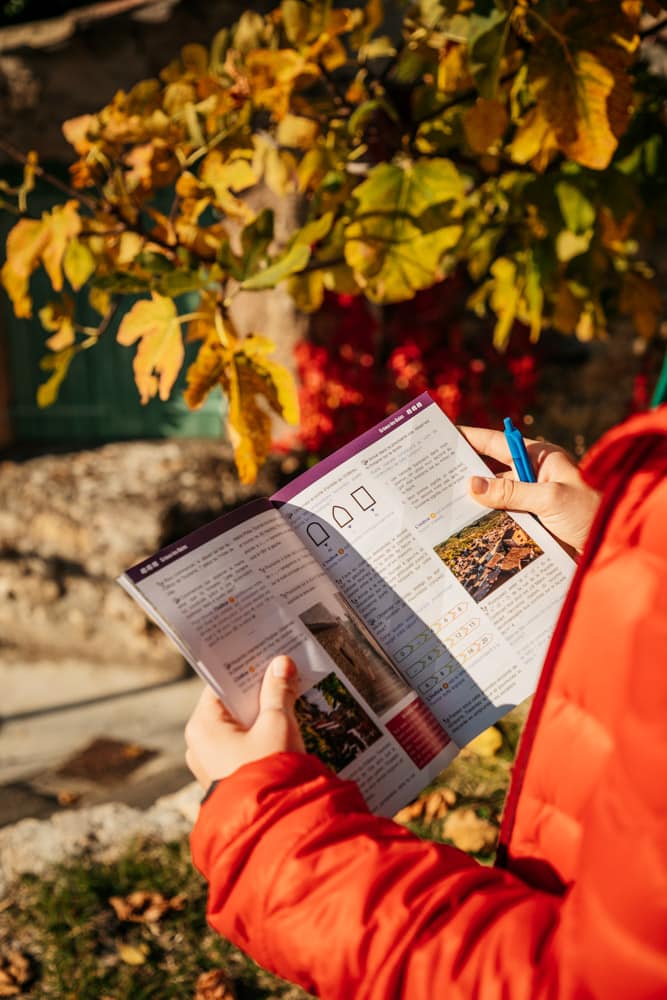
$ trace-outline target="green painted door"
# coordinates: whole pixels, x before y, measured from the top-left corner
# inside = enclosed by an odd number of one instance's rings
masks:
[[[10,394],[10,418],[15,442],[37,442],[79,445],[122,439],[179,436],[222,436],[223,398],[220,392],[212,393],[202,408],[194,412],[187,409],[182,397],[187,366],[196,352],[197,345],[186,345],[188,356],[179,380],[167,402],[153,400],[142,407],[133,378],[132,361],[135,349],[121,346],[116,342],[115,335],[122,316],[137,299],[128,296],[112,324],[96,347],[75,357],[54,405],[42,410],[36,404],[37,387],[48,375],[40,369],[39,360],[48,352],[43,343],[48,336],[42,329],[38,319],[16,320],[6,293],[2,289],[2,323],[8,350]],[[62,198],[42,184],[29,200],[30,215],[37,216]],[[39,274],[33,279],[32,288],[36,312],[55,295],[45,275]],[[87,292],[77,295],[77,318],[86,325],[96,326],[101,318],[87,305]],[[4,211],[0,215],[0,238],[3,249],[8,232],[17,218]],[[191,311],[196,301],[193,296],[183,296],[176,302],[180,313]],[[21,179],[17,172],[3,170],[2,175],[13,186]]]

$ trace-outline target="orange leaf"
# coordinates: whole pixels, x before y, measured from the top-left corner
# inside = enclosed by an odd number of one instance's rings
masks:
[[[82,225],[77,202],[72,199],[63,205],[54,207],[51,212],[44,212],[41,220],[21,219],[8,234],[6,249],[7,259],[2,271],[2,282],[12,300],[16,315],[28,319],[32,313],[32,305],[29,294],[29,278],[41,263],[44,267],[55,291],[61,291],[63,286],[62,261],[69,242],[79,234]]]
[[[160,400],[167,401],[184,359],[184,346],[176,309],[172,300],[153,292],[151,301],[144,300],[137,302],[124,318],[118,331],[117,341],[127,347],[140,340],[133,364],[135,379],[143,404],[159,393]]]
[[[480,97],[472,107],[467,110],[463,117],[463,126],[466,139],[471,149],[475,152],[480,154],[485,153],[493,148],[503,136],[509,121],[508,114],[503,102],[498,100],[490,100]]]

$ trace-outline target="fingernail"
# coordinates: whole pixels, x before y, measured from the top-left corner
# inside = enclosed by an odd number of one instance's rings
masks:
[[[293,662],[287,657],[282,656],[273,660],[271,664],[271,669],[274,676],[278,678],[287,680],[293,677],[295,673],[295,668]]]
[[[483,477],[477,476],[473,476],[471,479],[471,491],[476,494],[483,494],[488,491],[489,481]]]

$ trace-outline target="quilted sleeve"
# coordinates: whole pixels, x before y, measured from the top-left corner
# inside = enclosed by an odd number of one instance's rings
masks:
[[[560,900],[529,888],[512,874],[480,865],[457,849],[422,841],[392,822],[370,815],[355,785],[340,781],[311,756],[278,753],[240,769],[218,785],[202,807],[191,841],[194,863],[210,882],[208,917],[210,924],[267,968],[317,994],[323,1000],[401,1000],[426,998],[439,997],[533,1000],[555,976],[553,935],[558,923]]]

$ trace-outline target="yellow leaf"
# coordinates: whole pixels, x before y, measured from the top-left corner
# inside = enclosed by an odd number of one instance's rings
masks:
[[[49,212],[44,212],[40,220],[21,219],[13,228],[7,238],[6,250],[7,258],[2,273],[3,284],[11,298],[17,315],[27,318],[31,315],[31,303],[28,290],[30,277],[41,263],[47,272],[54,290],[61,291],[63,286],[62,271],[62,261],[68,242],[79,234],[81,225],[77,201],[71,200],[61,206],[56,206]]]
[[[301,87],[312,85],[321,75],[321,71],[317,63],[310,61],[301,53],[293,49],[256,49],[248,53],[245,66],[248,76],[248,84],[251,96],[256,106],[266,108],[279,121],[288,113],[292,91],[297,84]]]
[[[229,399],[227,425],[240,478],[243,483],[254,483],[259,468],[268,455],[271,443],[272,422],[269,414],[261,404],[262,400],[288,423],[297,424],[299,416],[297,391],[291,373],[281,365],[271,360],[269,356],[274,349],[273,343],[263,336],[251,335],[241,340],[229,318],[218,314],[213,328],[208,334],[187,374],[186,404],[193,409],[199,407],[213,387],[219,384]]]
[[[291,276],[287,283],[287,290],[298,309],[306,313],[316,312],[322,305],[324,294],[324,278],[320,269]]]
[[[587,252],[593,233],[592,229],[586,232],[578,235],[568,230],[563,230],[556,236],[556,252],[559,261],[565,263],[578,256]]]
[[[42,224],[46,233],[41,255],[41,260],[48,274],[55,291],[60,291],[62,287],[62,261],[68,242],[80,232],[82,223],[79,214],[79,207],[77,202],[72,200],[67,202],[64,206],[56,206],[50,213],[45,213],[42,218]]]
[[[63,260],[63,270],[72,288],[77,291],[85,284],[95,270],[96,264],[95,259],[88,246],[75,238],[68,243]]]
[[[203,161],[201,169],[201,181],[213,190],[217,204],[225,214],[243,221],[249,219],[252,214],[249,208],[231,192],[241,191],[253,186],[259,179],[257,174],[246,158],[240,156],[226,161],[221,150],[213,150]]]
[[[271,408],[289,424],[296,425],[299,419],[298,397],[293,377],[289,370],[269,357],[275,350],[275,343],[268,338],[252,333],[242,341],[241,348],[245,359],[250,359],[253,372],[263,383],[259,391],[265,397]]]
[[[508,145],[507,150],[514,162],[521,164],[530,162],[534,169],[540,173],[544,171],[555,154],[558,150],[558,144],[554,130],[544,114],[541,106],[537,105],[529,110],[524,119],[518,126],[512,142]]]
[[[108,313],[113,301],[111,294],[105,290],[93,287],[89,294],[89,302],[92,308],[104,317]]]
[[[496,727],[492,726],[482,732],[469,743],[467,745],[466,749],[482,757],[493,757],[501,747],[503,740],[502,735]]]
[[[552,320],[553,326],[562,333],[570,334],[575,331],[582,309],[582,301],[574,295],[567,282],[562,281],[557,292]]]
[[[490,850],[495,844],[498,832],[497,827],[485,819],[478,817],[472,808],[461,808],[447,814],[443,827],[443,835],[462,851],[475,854]]]
[[[60,300],[49,303],[39,311],[39,318],[43,328],[55,334],[46,340],[47,346],[54,351],[60,351],[75,343],[75,333],[73,320],[74,314],[74,302],[69,296],[65,296]]]
[[[3,266],[0,275],[2,284],[10,298],[16,317],[26,319],[32,317],[32,300],[29,293],[29,277],[17,274],[8,259]]]
[[[496,314],[497,318],[493,336],[493,343],[497,350],[502,351],[506,347],[519,306],[521,293],[517,278],[517,270],[515,262],[507,258],[500,257],[494,262],[490,270],[494,281],[489,301],[491,307]]]
[[[534,49],[529,64],[529,77],[541,111],[553,130],[561,152],[582,165],[595,169],[606,169],[628,122],[632,99],[632,90],[627,68],[627,58],[621,50],[608,47],[594,51],[580,50],[567,57],[561,47],[552,40]]]
[[[77,346],[70,346],[62,350],[44,357],[40,360],[40,368],[44,371],[52,373],[45,383],[39,386],[37,392],[37,403],[40,408],[44,408],[54,403],[57,397],[60,386],[66,375],[73,358],[78,351]]]
[[[117,334],[117,341],[127,347],[140,340],[133,364],[135,379],[143,405],[158,393],[161,400],[167,400],[184,360],[184,346],[176,309],[172,300],[154,292],[150,301],[146,300],[138,301],[124,317]]]
[[[476,153],[483,154],[494,148],[505,133],[509,120],[508,114],[504,102],[497,100],[489,100],[479,97],[473,106],[466,111],[463,117],[463,126],[466,139],[471,149]]]
[[[632,317],[633,323],[638,334],[647,339],[651,338],[657,331],[659,319],[663,311],[662,297],[654,282],[636,272],[628,271],[624,276],[619,301],[619,307],[621,312]]]
[[[132,264],[144,246],[144,239],[137,233],[127,231],[122,233],[118,242],[115,253],[115,263],[118,267],[122,268],[127,265]]]
[[[143,965],[146,961],[149,951],[148,945],[142,942],[138,946],[122,943],[117,946],[117,951],[120,958],[125,964],[136,966]]]
[[[277,129],[276,137],[279,145],[307,150],[315,143],[320,131],[318,122],[308,118],[291,114],[287,114],[280,122]]]
[[[256,135],[252,137],[255,150],[252,163],[253,169],[258,177],[263,179],[267,185],[275,194],[281,196],[295,190],[297,179],[297,169],[296,162],[291,153],[278,149],[273,141],[261,135]]]

